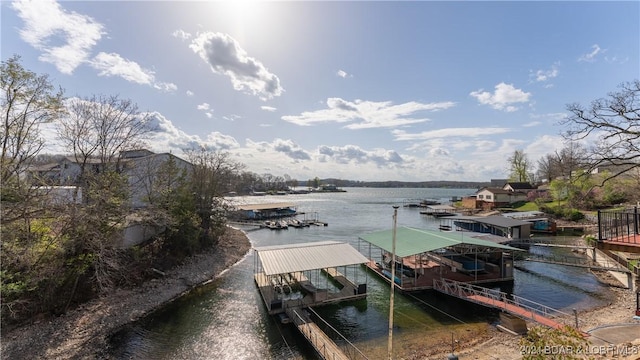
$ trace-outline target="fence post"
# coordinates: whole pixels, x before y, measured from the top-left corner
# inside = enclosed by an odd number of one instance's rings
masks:
[[[601,215],[601,210],[598,210],[597,213],[598,231],[598,239],[596,240],[601,241],[602,239],[602,232]]]
[[[574,308],[573,307],[573,311],[575,319],[575,327],[577,331],[579,329],[578,314],[576,309]]]
[[[638,235],[638,231],[639,223],[638,225],[639,219],[638,212],[638,208],[636,205],[634,208],[634,234]]]

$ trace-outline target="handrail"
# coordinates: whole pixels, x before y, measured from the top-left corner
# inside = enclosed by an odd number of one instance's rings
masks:
[[[602,270],[613,271],[625,273],[630,273],[631,271],[613,260],[605,259],[603,264],[596,263],[592,260],[573,256],[561,255],[530,255],[523,261],[528,261],[548,263],[571,266]]]
[[[358,354],[362,356],[362,358],[369,360],[368,359],[368,357],[361,351],[351,342],[345,337],[336,329],[323,319],[316,311],[311,308],[307,308],[319,319],[322,320],[323,323],[340,336],[342,340],[343,340],[354,349],[355,349]]]
[[[510,312],[506,305],[510,304],[522,308],[530,312],[529,319],[537,322],[535,315],[536,314],[549,318],[554,318],[559,317],[566,321],[571,315],[564,312],[516,295],[512,295],[496,290],[450,280],[442,279],[434,279],[434,289],[441,292],[448,294],[474,302],[486,305],[486,304],[478,301],[474,301],[470,296],[474,295],[478,295],[497,301],[492,305],[497,308]]]
[[[334,351],[332,352],[330,347],[327,346],[327,342],[321,338],[320,340],[317,333],[313,331],[311,327],[303,326],[300,325],[312,324],[313,322],[309,319],[305,319],[298,313],[296,308],[287,308],[286,312],[301,332],[306,339],[311,343],[319,354],[323,359],[342,359],[342,356]],[[321,330],[318,328],[319,332]]]

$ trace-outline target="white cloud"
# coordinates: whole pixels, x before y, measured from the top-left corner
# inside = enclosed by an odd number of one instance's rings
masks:
[[[211,66],[211,70],[215,73],[227,76],[231,81],[235,90],[242,91],[245,93],[257,96],[263,100],[270,99],[281,95],[284,90],[280,85],[280,81],[277,76],[269,72],[267,68],[259,61],[249,56],[236,40],[227,34],[207,32],[197,35],[190,44],[190,48]]]
[[[208,149],[225,151],[238,148],[239,144],[233,137],[216,132],[211,133],[204,139],[196,135],[190,135],[175,127],[171,121],[158,112],[152,112],[150,119],[150,124],[156,129],[151,135],[149,142],[151,150],[158,152],[163,152],[172,151],[179,154],[186,149],[198,149],[203,147]]]
[[[303,161],[311,160],[311,155],[297,144],[293,141],[289,139],[287,140],[277,138],[270,142],[255,142],[247,138],[247,147],[259,153],[264,153],[263,158],[267,164],[270,162],[270,158],[269,154],[277,154],[284,155],[291,161],[295,163]]]
[[[607,63],[618,64],[623,64],[628,62],[629,61],[629,57],[628,56],[624,57],[612,56],[605,56],[605,61],[609,62]]]
[[[368,151],[356,145],[334,146],[328,146],[325,145],[318,147],[318,153],[322,162],[334,162],[340,164],[365,164],[370,163],[374,164],[378,167],[395,166],[402,165],[404,161],[403,157],[393,150],[379,149]]]
[[[526,123],[521,126],[525,127],[534,127],[542,124],[542,122],[538,121],[531,121],[533,122]]]
[[[38,50],[42,51],[39,60],[53,64],[62,73],[71,75],[77,67],[88,59],[91,50],[101,38],[104,33],[102,24],[95,21],[91,17],[73,12],[66,12],[56,1],[46,0],[40,1],[17,1],[12,3],[12,7],[16,10],[18,15],[24,22],[24,26],[20,31],[20,35],[23,40]]]
[[[531,94],[523,91],[521,89],[517,89],[511,84],[501,83],[495,86],[495,91],[493,94],[489,92],[483,91],[483,89],[471,92],[470,95],[476,98],[481,104],[490,106],[495,109],[510,112],[518,110],[519,109],[511,104],[523,103],[528,102]]]
[[[89,61],[90,66],[99,71],[97,75],[106,77],[116,76],[120,77],[127,81],[139,84],[150,85],[159,90],[169,92],[177,90],[177,86],[171,83],[157,82],[153,71],[143,68],[135,62],[122,58],[119,54],[100,52],[93,59]]]
[[[544,70],[541,69],[536,71],[536,72],[531,74],[530,76],[535,79],[536,82],[546,82],[558,76],[559,72],[557,64],[553,64],[550,69]]]
[[[209,104],[205,102],[206,103],[204,103],[197,105],[197,109],[200,110],[209,110],[210,108],[210,104]]]
[[[261,106],[261,109],[265,111],[271,112],[275,112],[277,109],[277,108],[269,106]]]
[[[301,126],[309,126],[320,123],[326,123],[333,122],[342,123],[351,122],[344,128],[354,129],[392,127],[428,121],[429,119],[409,117],[413,114],[422,111],[435,111],[447,109],[456,105],[452,102],[428,103],[409,102],[396,105],[389,101],[385,102],[377,102],[358,100],[352,102],[338,98],[328,98],[326,104],[328,108],[315,111],[305,112],[296,116],[292,115],[284,116],[281,119]]]
[[[436,130],[420,132],[421,133],[408,133],[402,130],[393,130],[392,133],[397,141],[415,141],[448,138],[473,137],[488,136],[501,134],[509,132],[510,128],[486,127],[480,127],[476,128],[445,128]]]
[[[345,78],[352,77],[352,75],[347,73],[346,71],[342,70],[338,70],[336,73],[336,75],[342,78]]]
[[[606,50],[601,49],[598,44],[594,44],[593,46],[592,44],[592,52],[581,55],[578,59],[579,62],[592,62],[596,61],[596,57],[602,52],[603,54]]]
[[[172,35],[173,36],[182,40],[187,40],[191,38],[192,36],[191,34],[181,29],[180,29],[173,32]]]
[[[193,92],[189,90],[187,90],[186,93],[186,95],[190,97],[194,96],[194,92]]]
[[[223,119],[232,122],[233,122],[242,118],[240,115],[234,114],[229,114],[231,115],[226,115],[221,118]]]
[[[560,136],[556,135],[544,135],[535,138],[523,149],[525,153],[529,159],[534,164],[540,159],[548,154],[553,153],[562,149],[565,145],[564,139]]]

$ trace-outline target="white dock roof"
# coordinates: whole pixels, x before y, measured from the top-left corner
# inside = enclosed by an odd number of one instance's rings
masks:
[[[265,275],[273,275],[300,271],[320,269],[334,267],[361,264],[370,261],[357,250],[347,243],[335,241],[322,241],[320,242],[280,245],[259,247],[255,248],[263,268]]]
[[[255,210],[278,209],[295,207],[295,203],[290,203],[283,202],[279,203],[273,203],[253,204],[236,205],[236,209],[246,211]]]

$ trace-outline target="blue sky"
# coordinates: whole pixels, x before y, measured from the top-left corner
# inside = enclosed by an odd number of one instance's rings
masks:
[[[585,105],[617,89],[618,84],[640,78],[640,1],[617,2],[429,2],[239,2],[134,1],[1,2],[1,53],[3,61],[17,53],[28,70],[49,74],[53,83],[64,88],[66,96],[116,95],[133,100],[143,112],[152,112],[157,129],[148,143],[151,150],[179,154],[183,148],[202,145],[228,152],[250,171],[300,179],[333,177],[357,180],[452,180],[481,181],[508,176],[508,157],[521,148],[533,163],[563,146],[558,121],[567,115],[566,104],[578,102]],[[57,151],[52,124],[43,130],[51,153]]]

